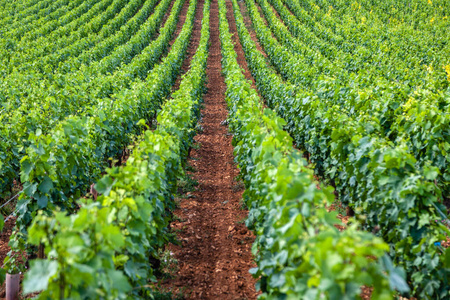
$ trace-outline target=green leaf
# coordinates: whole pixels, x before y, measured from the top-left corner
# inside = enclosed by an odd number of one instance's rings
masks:
[[[99,180],[95,185],[95,190],[96,188],[97,192],[106,196],[108,196],[112,188],[114,181],[110,176],[105,176]]]
[[[45,194],[49,192],[52,188],[53,190],[53,183],[51,179],[47,176],[45,176],[43,180],[39,185],[38,190]]]
[[[56,274],[58,268],[58,264],[56,261],[42,260],[35,260],[31,262],[31,267],[29,271],[25,274],[25,278],[23,284],[23,288],[24,294],[27,294],[44,290],[47,288],[49,279]]]
[[[117,290],[124,293],[128,292],[131,288],[131,287],[127,279],[121,271],[113,270],[109,270],[109,277],[112,281],[112,286]]]
[[[411,291],[405,280],[405,273],[402,269],[398,268],[394,268],[389,274],[389,283],[391,288],[403,293]]]
[[[24,159],[29,157],[25,156],[23,160],[22,158],[22,165],[21,163],[23,175],[26,177],[24,178],[28,178],[28,177],[30,173],[33,168],[33,166],[30,162],[29,159]]]
[[[33,196],[37,189],[37,184],[35,183],[30,182],[26,182],[24,183],[23,192],[29,197],[33,197]]]
[[[42,195],[37,198],[37,203],[39,207],[39,208],[43,208],[47,207],[48,201],[48,197],[46,195]]]
[[[286,282],[285,275],[281,273],[274,273],[270,278],[270,285],[274,286],[275,287],[281,288],[285,283]]]
[[[435,180],[439,174],[438,168],[434,167],[427,166],[426,168],[425,166],[423,170],[425,178],[429,180]]]

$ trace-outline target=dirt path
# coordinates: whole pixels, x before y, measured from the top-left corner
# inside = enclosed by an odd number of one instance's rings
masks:
[[[242,223],[248,212],[241,209],[240,202],[243,190],[235,178],[239,173],[233,162],[233,148],[231,144],[232,137],[228,133],[226,126],[221,126],[221,122],[228,116],[224,96],[226,87],[221,72],[221,58],[218,25],[218,5],[216,0],[211,3],[211,44],[207,70],[208,82],[205,96],[202,123],[203,131],[194,138],[201,147],[192,150],[189,162],[197,171],[192,174],[199,183],[196,191],[189,193],[189,198],[181,200],[180,207],[175,213],[180,219],[171,224],[183,246],[170,245],[170,249],[179,263],[179,269],[175,278],[167,281],[163,286],[177,290],[182,290],[185,297],[189,299],[255,299],[257,295],[254,286],[256,282],[247,271],[254,266],[251,251],[251,246],[254,239],[253,235]],[[194,36],[199,33],[196,28]]]
[[[204,0],[200,0],[197,4],[195,17],[193,30],[190,41],[187,51],[186,56],[183,62],[181,70],[181,74],[185,74],[189,70],[191,61],[198,47],[200,41],[201,35],[200,33],[201,29],[202,14],[204,2]],[[175,38],[180,34],[182,27],[185,21],[188,8],[190,2],[189,0],[185,0],[185,7],[183,7],[182,15],[180,17],[175,34]],[[173,87],[172,86],[172,91],[178,90],[181,82],[182,76],[178,76]],[[173,45],[175,39],[170,42],[170,45]],[[186,11],[183,10],[186,8]]]
[[[172,38],[169,42],[169,46],[166,53],[161,57],[161,59],[167,55],[170,51],[173,44],[175,43],[176,39],[180,33],[184,24],[186,20],[186,16],[189,8],[189,0],[185,0],[179,16],[178,21],[176,25],[176,29]],[[175,0],[173,0],[170,5],[172,10]],[[171,11],[171,10],[166,13],[166,14],[170,15]],[[161,28],[164,26],[162,24]]]

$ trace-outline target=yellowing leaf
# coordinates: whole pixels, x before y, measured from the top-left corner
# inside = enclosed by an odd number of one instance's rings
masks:
[[[307,284],[309,288],[314,287],[315,287],[319,286],[320,282],[320,279],[318,275],[316,275],[312,277],[308,280]]]
[[[137,211],[137,207],[136,203],[133,198],[128,197],[126,199],[125,197],[122,201],[123,204],[131,208],[132,210]]]
[[[446,65],[445,67],[444,65],[444,70],[446,71],[447,75],[447,80],[450,81],[450,65]]]

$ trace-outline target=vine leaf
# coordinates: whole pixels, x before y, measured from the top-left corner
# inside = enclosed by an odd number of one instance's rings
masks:
[[[58,265],[57,261],[39,260],[31,261],[31,269],[26,273],[25,278],[23,285],[24,294],[26,294],[44,290],[47,288],[48,284],[50,278],[56,274]]]

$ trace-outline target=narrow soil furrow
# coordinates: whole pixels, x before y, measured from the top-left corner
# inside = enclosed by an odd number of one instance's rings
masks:
[[[10,250],[10,248],[8,245],[11,234],[15,225],[15,218],[10,218],[5,224],[3,229],[0,233],[0,261],[3,266],[3,262],[7,254]],[[6,296],[6,283],[4,282],[0,287],[0,299],[4,299]]]
[[[181,12],[179,16],[174,35],[172,39],[169,43],[169,45],[167,53],[171,51],[170,50],[176,39],[180,33],[184,24],[186,20],[186,17],[189,6],[190,1],[189,0],[185,0]],[[172,1],[171,5],[172,7],[175,1]],[[164,25],[161,26],[161,27],[162,28]]]
[[[207,71],[208,81],[202,113],[202,130],[195,139],[200,149],[192,149],[189,164],[197,170],[192,175],[199,184],[196,190],[187,194],[187,199],[181,199],[179,208],[174,213],[179,219],[171,224],[172,229],[177,235],[182,245],[171,245],[169,249],[178,261],[178,270],[173,278],[163,282],[163,287],[171,290],[176,294],[181,291],[186,299],[255,299],[257,295],[254,287],[256,282],[249,273],[249,269],[255,266],[252,258],[251,247],[255,237],[242,222],[247,217],[247,211],[241,209],[240,202],[243,190],[243,185],[234,179],[240,174],[233,161],[233,148],[231,144],[232,137],[228,134],[227,127],[220,124],[228,117],[224,96],[226,87],[221,72],[221,52],[218,25],[218,5],[216,0],[211,3],[211,43]],[[193,40],[201,34],[196,26]]]
[[[186,56],[183,62],[181,70],[181,75],[177,77],[176,81],[172,89],[173,91],[178,90],[182,79],[182,75],[188,71],[190,67],[191,61],[199,45],[200,40],[201,36],[202,16],[204,1],[198,1],[197,5],[194,23],[193,30],[190,41],[187,51]],[[178,35],[180,31],[177,29],[176,34]],[[186,0],[187,4],[190,0]]]
[[[256,90],[260,98],[263,99],[263,98],[256,86],[256,82],[251,73],[244,55],[244,52],[241,44],[239,38],[232,9],[232,3],[229,1],[226,2],[227,8],[227,18],[229,25],[229,31],[233,34],[232,39],[234,43],[234,49],[237,55],[237,60],[239,64],[243,69],[244,71],[243,73],[247,80],[251,81],[252,85],[252,88]],[[256,34],[255,34],[253,29],[251,23],[247,24],[249,30],[251,33],[253,39],[256,43],[258,50],[262,52],[265,57],[267,56],[258,42],[256,38]],[[264,100],[262,104],[264,108],[268,108]],[[245,3],[240,3],[240,5],[245,5]],[[248,15],[243,17],[248,19]]]
[[[229,31],[233,34],[232,39],[234,43],[234,49],[237,55],[237,60],[240,66],[243,68],[246,79],[251,81],[253,89],[257,89],[256,86],[255,80],[252,75],[250,71],[246,60],[244,54],[244,52],[240,43],[239,37],[237,33],[237,30],[232,8],[232,4],[230,1],[226,1],[227,11],[227,18],[229,25]],[[257,49],[263,49],[259,48]]]
[[[155,35],[155,40],[160,33],[159,30],[163,27],[171,13],[173,6],[175,2],[175,0],[173,0],[169,5],[169,6],[166,13],[165,14],[161,22],[160,27],[157,32],[157,35]],[[151,15],[153,15],[154,12],[152,12],[152,14],[149,15],[147,19],[151,17]],[[160,0],[159,0],[158,4],[155,7],[162,1]]]

